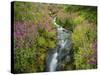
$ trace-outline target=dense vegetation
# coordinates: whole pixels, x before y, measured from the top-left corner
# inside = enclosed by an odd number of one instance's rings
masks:
[[[85,6],[81,6],[63,5],[46,4],[36,3],[16,2],[15,1],[14,5],[14,52],[15,58],[14,56],[15,61],[14,65],[14,69],[16,73],[31,72],[44,72],[45,70],[45,64],[46,56],[48,52],[51,49],[56,47],[56,41],[57,43],[56,36],[56,29],[53,23],[53,19],[56,15],[57,19],[57,23],[63,27],[71,31],[72,31],[72,37],[71,37],[73,44],[73,60],[70,66],[73,67],[74,65],[74,69],[92,69],[97,67],[97,26],[97,8],[95,7]],[[65,71],[68,66],[68,65],[66,63],[65,67]]]

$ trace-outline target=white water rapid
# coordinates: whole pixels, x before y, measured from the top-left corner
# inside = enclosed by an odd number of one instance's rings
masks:
[[[50,55],[49,58],[47,59],[47,63],[50,63],[47,65],[48,66],[48,71],[56,71],[59,61],[58,57],[63,58],[63,56],[65,56],[65,54],[61,52],[63,52],[63,49],[66,49],[67,51],[70,49],[69,47],[70,47],[71,43],[70,40],[68,39],[70,37],[70,34],[69,31],[63,28],[62,27],[56,23],[56,17],[54,19],[53,22],[56,27],[57,30],[57,39],[58,41],[57,41],[58,43],[57,43],[57,47],[54,52],[52,53],[52,56]],[[68,56],[66,56],[67,58]],[[66,52],[67,53],[67,52]],[[67,54],[66,55],[67,55]],[[49,61],[48,61],[49,60]]]

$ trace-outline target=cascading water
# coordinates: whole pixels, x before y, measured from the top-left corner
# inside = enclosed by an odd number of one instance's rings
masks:
[[[58,39],[57,43],[58,41],[57,46],[54,50],[53,48],[53,51],[50,55],[49,53],[46,61],[47,66],[46,64],[46,70],[49,71],[56,71],[59,67],[61,63],[63,58],[65,58],[65,61],[68,62],[70,61],[70,57],[69,53],[70,55],[71,46],[71,42],[70,38],[71,34],[70,31],[67,30],[63,28],[59,25],[56,23],[56,16],[53,21],[55,26],[56,26],[57,30],[57,41]]]
[[[58,60],[57,59],[58,53],[56,51],[53,55],[53,57],[50,64],[50,71],[55,71],[55,68],[56,70]]]

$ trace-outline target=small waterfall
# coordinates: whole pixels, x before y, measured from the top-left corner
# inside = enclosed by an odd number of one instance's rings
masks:
[[[49,56],[46,61],[48,62],[46,62],[47,64],[47,68],[46,66],[47,71],[56,71],[58,67],[62,60],[62,58],[66,57],[66,59],[67,63],[70,58],[69,54],[71,49],[71,45],[70,36],[71,35],[70,31],[67,30],[63,28],[59,25],[56,23],[56,16],[53,21],[55,26],[56,26],[57,32],[57,43],[58,41],[57,46],[54,50],[56,50],[51,54],[52,55],[48,54]]]
[[[57,59],[58,54],[59,53],[55,52],[51,61],[50,66],[50,71],[55,71],[55,68],[56,70],[58,60]]]

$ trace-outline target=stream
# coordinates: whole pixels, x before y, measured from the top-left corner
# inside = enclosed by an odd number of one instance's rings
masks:
[[[54,25],[56,26],[57,34],[57,44],[56,48],[55,48],[52,50],[51,51],[48,55],[46,61],[46,71],[51,72],[61,70],[61,64],[70,62],[71,58],[70,53],[72,47],[72,43],[70,37],[71,39],[71,31],[70,31],[66,29],[65,29],[56,23],[56,16],[53,20]]]

